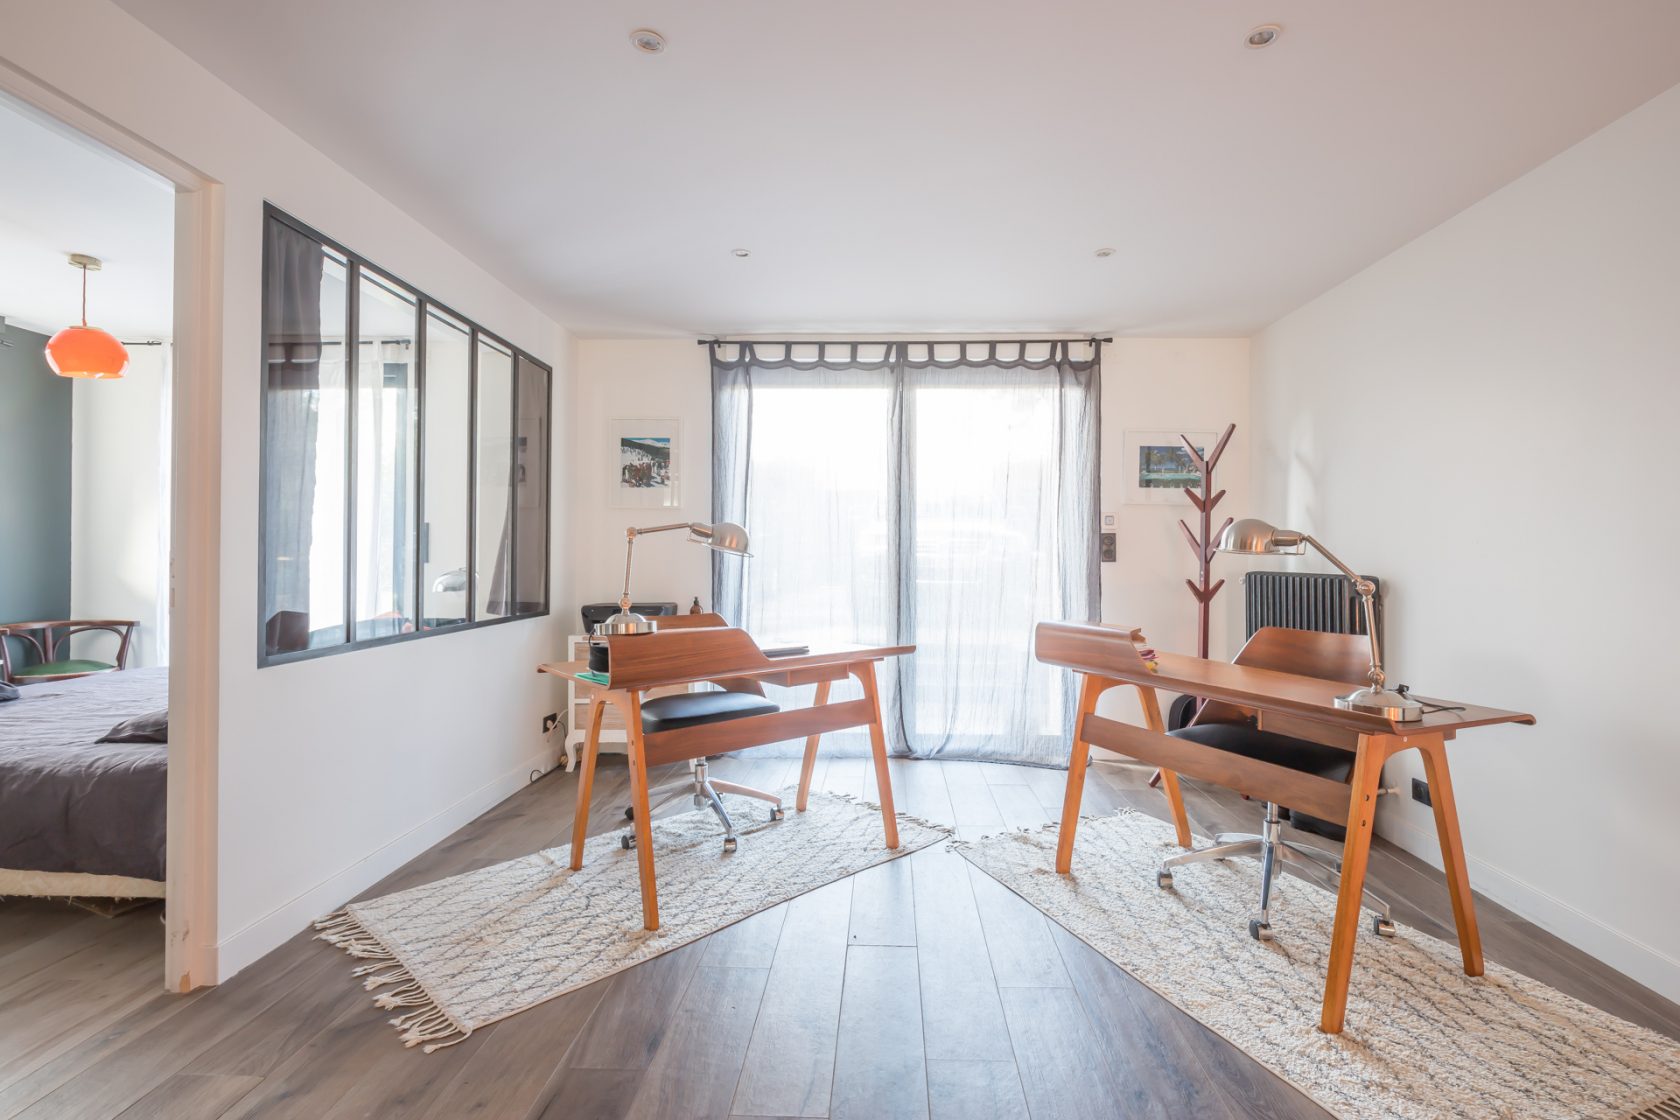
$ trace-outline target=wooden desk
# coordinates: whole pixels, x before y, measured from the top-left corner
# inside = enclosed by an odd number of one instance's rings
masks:
[[[651,931],[659,925],[649,807],[648,768],[795,738],[806,738],[796,803],[797,811],[805,812],[819,741],[823,733],[861,726],[869,730],[887,848],[898,848],[896,821],[875,671],[876,662],[915,651],[914,645],[821,647],[797,656],[769,659],[743,630],[726,627],[716,615],[661,619],[662,630],[651,634],[608,638],[611,683],[605,687],[581,677],[588,663],[575,661],[541,664],[537,671],[568,679],[589,690],[590,729],[584,746],[570,867],[580,869],[603,713],[609,705],[620,711],[627,731],[633,814],[645,927]],[[761,692],[765,682],[789,687],[816,683],[816,702],[810,707],[650,733],[642,732],[641,694],[656,687],[712,682],[728,690]],[[864,691],[861,699],[829,704],[832,682],[855,676]]]
[[[1069,873],[1090,746],[1101,746],[1161,768],[1180,846],[1191,847],[1191,835],[1176,775],[1180,774],[1222,785],[1259,800],[1274,802],[1346,825],[1347,832],[1320,1026],[1328,1034],[1342,1030],[1382,767],[1389,757],[1413,748],[1422,753],[1465,972],[1479,977],[1484,966],[1445,747],[1463,729],[1506,723],[1534,724],[1533,715],[1448,701],[1423,701],[1463,709],[1427,713],[1420,721],[1405,723],[1336,708],[1334,698],[1349,691],[1349,684],[1174,654],[1160,655],[1152,672],[1136,653],[1137,629],[1048,622],[1037,627],[1034,652],[1041,661],[1075,670],[1083,679],[1059,837],[1056,871]],[[1350,781],[1342,783],[1166,735],[1156,694],[1159,687],[1220,702],[1254,714],[1262,728],[1288,734],[1306,724],[1355,755]],[[1137,688],[1147,724],[1139,728],[1094,713],[1101,693],[1123,684]]]

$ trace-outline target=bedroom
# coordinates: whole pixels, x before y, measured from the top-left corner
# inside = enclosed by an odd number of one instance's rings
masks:
[[[170,393],[174,228],[173,191],[166,182],[50,118],[0,103],[0,142],[8,171],[0,180],[0,291],[0,427],[9,495],[3,511],[7,575],[0,583],[1,670],[8,696],[0,756],[0,894],[9,919],[61,925],[64,936],[96,934],[84,957],[144,947],[152,964],[163,943],[169,633]],[[89,910],[120,919],[88,919]]]

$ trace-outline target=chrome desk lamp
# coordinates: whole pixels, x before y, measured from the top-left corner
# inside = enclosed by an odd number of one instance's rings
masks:
[[[1354,589],[1361,599],[1370,646],[1369,686],[1335,698],[1336,706],[1341,709],[1381,716],[1397,722],[1414,722],[1422,717],[1423,705],[1408,696],[1386,688],[1373,602],[1375,586],[1344,563],[1310,535],[1293,530],[1279,529],[1262,520],[1246,518],[1235,521],[1221,533],[1217,548],[1220,552],[1243,555],[1302,555],[1307,544],[1352,581]]]
[[[651,620],[631,610],[630,581],[634,545],[639,535],[686,529],[691,543],[703,544],[717,551],[748,557],[748,534],[742,526],[727,522],[712,524],[685,522],[642,528],[628,528],[624,590],[619,601],[619,611],[598,625],[595,633],[604,636],[642,634],[653,632],[656,626]]]

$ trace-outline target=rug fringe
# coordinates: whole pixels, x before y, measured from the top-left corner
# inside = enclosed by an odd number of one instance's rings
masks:
[[[971,850],[974,844],[998,836],[1008,836],[1022,841],[1037,835],[1059,831],[1060,821],[1050,820],[1035,826],[1019,826],[1013,829],[1005,828],[982,835],[975,840],[952,839],[947,845],[949,850],[956,851]],[[1122,806],[1109,813],[1080,814],[1080,822],[1086,823],[1139,814],[1140,810],[1130,806]]]
[[[1656,1103],[1630,1116],[1628,1120],[1680,1120],[1680,1094],[1676,1094]]]
[[[401,1040],[405,1047],[422,1046],[423,1052],[428,1053],[463,1042],[472,1031],[458,1024],[390,950],[371,933],[346,909],[331,914],[315,922],[316,938],[343,950],[352,957],[373,961],[352,970],[352,976],[364,977],[363,986],[368,991],[394,984],[400,985],[373,998],[374,1005],[382,1010],[413,1009],[387,1021],[401,1032]]]

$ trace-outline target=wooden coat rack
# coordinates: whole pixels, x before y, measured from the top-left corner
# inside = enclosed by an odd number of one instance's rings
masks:
[[[1230,423],[1209,455],[1204,458],[1187,436],[1180,436],[1200,477],[1200,494],[1195,487],[1185,487],[1185,494],[1199,512],[1199,536],[1182,518],[1179,523],[1192,550],[1198,558],[1199,581],[1185,581],[1198,606],[1198,639],[1197,656],[1206,659],[1209,655],[1210,633],[1210,603],[1223,586],[1224,579],[1211,582],[1211,562],[1217,551],[1218,540],[1233,519],[1228,516],[1216,531],[1212,530],[1213,510],[1225,495],[1225,490],[1213,491],[1213,473],[1237,425]]]

